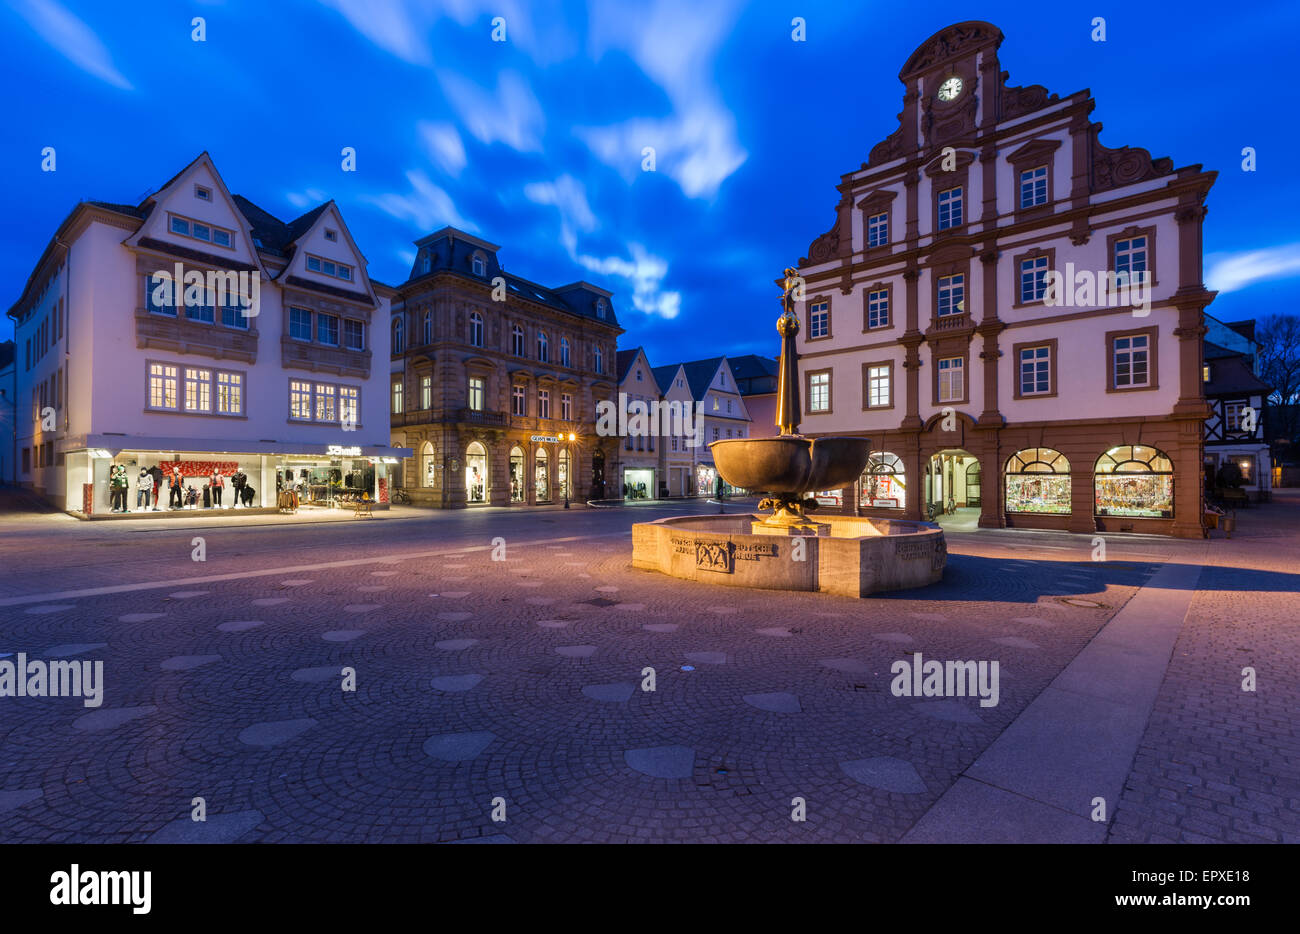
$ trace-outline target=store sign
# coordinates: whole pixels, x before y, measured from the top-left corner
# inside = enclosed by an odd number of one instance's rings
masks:
[[[329,445],[326,452],[328,456],[361,456],[361,447],[355,446]]]
[[[558,436],[548,435],[532,435],[530,441],[537,443],[559,443],[563,440]]]

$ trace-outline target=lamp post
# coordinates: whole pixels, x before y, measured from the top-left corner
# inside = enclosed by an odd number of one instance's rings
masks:
[[[573,454],[571,446],[565,461],[565,474],[563,479],[564,495],[564,509],[570,509],[569,490],[573,468]],[[576,440],[576,433],[570,432],[567,437],[570,447]]]

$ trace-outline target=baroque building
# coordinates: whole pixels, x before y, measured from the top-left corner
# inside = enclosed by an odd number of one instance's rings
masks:
[[[499,246],[449,226],[418,240],[414,266],[393,300],[390,412],[393,438],[414,453],[403,469],[404,486],[416,505],[455,507],[481,505],[534,505],[612,496],[619,474],[619,439],[596,434],[596,402],[616,398],[616,339],[621,334],[610,291],[582,281],[552,289],[504,271],[498,257]]]
[[[834,226],[813,241],[798,267],[806,285],[798,343],[804,432],[812,435],[863,434],[874,441],[869,469],[852,488],[820,494],[828,508],[970,526],[1156,532],[1188,537],[1202,535],[1202,430],[1207,410],[1202,378],[1203,310],[1214,296],[1202,283],[1202,229],[1206,198],[1216,174],[1134,148],[1105,146],[1091,114],[1096,104],[1086,89],[1062,96],[1037,85],[1013,86],[997,55],[1003,33],[984,21],[947,26],[920,45],[898,72],[904,91],[898,127],[839,181]]]

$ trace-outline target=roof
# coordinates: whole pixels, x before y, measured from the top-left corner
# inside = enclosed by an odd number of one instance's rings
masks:
[[[642,352],[642,348],[639,346],[631,349],[618,350],[616,354],[616,371],[617,377],[620,382],[626,377],[627,373],[637,356]]]
[[[1217,359],[1210,369],[1211,380],[1204,385],[1205,396],[1215,396],[1231,394],[1258,393],[1267,395],[1272,388],[1254,374],[1246,357],[1240,354],[1233,353]]]
[[[1203,349],[1204,360],[1211,360],[1235,357],[1242,357],[1241,352],[1230,349],[1209,341],[1203,341]]]
[[[334,202],[326,201],[287,224],[241,195],[232,195],[234,202],[249,223],[258,251],[281,256],[289,255],[293,243],[310,229],[317,219]]]
[[[656,382],[662,390],[666,390],[675,377],[675,376],[681,364],[672,364],[667,366],[652,367],[651,370]]]
[[[733,373],[737,381],[765,376],[770,376],[774,377],[779,375],[779,366],[777,358],[751,354],[728,359]]]
[[[695,400],[703,399],[706,394],[719,367],[725,358],[720,356],[701,360],[686,362],[680,365],[684,368],[692,396]]]

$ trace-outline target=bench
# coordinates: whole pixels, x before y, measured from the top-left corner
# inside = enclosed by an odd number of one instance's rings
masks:
[[[354,517],[373,517],[372,502],[367,495],[355,500],[355,506]]]

